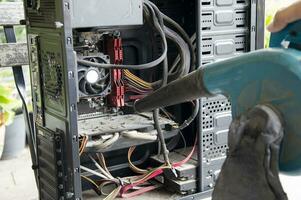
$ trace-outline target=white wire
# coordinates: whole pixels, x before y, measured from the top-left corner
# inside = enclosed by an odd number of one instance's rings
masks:
[[[119,139],[120,135],[119,133],[114,133],[114,134],[110,139],[106,140],[101,139],[96,141],[89,141],[87,145],[87,147],[94,147],[100,149],[105,149],[112,145]]]
[[[103,174],[108,178],[106,179],[113,179],[114,181],[115,178],[104,170],[96,161],[90,154],[89,156],[91,160],[92,160],[94,164],[101,172]]]
[[[107,180],[107,177],[102,174],[88,168],[81,165],[80,167],[81,169],[94,175],[102,178]]]
[[[157,131],[146,132],[130,131],[125,131],[121,133],[123,136],[128,138],[135,139],[143,140],[156,141],[158,139],[157,135]]]

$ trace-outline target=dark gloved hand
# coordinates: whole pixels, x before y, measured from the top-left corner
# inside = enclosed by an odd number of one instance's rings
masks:
[[[270,108],[266,106],[258,106],[246,114],[233,121],[229,131],[229,149],[228,156],[223,166],[214,190],[212,200],[284,200],[288,199],[279,179],[279,170],[278,165],[280,145],[283,137],[283,129],[282,124],[277,114]]]

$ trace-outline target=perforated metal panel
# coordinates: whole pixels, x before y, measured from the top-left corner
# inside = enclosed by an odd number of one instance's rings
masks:
[[[203,157],[202,160],[202,164],[203,190],[212,189],[219,173],[221,166],[224,161],[228,147],[227,143],[228,135],[228,127],[231,122],[232,118],[231,111],[231,104],[228,99],[222,96],[218,96],[213,98],[205,98],[201,99],[201,121],[200,130],[202,134],[201,144],[202,148],[202,153]]]
[[[201,52],[202,58],[202,65],[204,65],[214,61],[216,61],[228,58],[234,56],[239,55],[247,51],[248,51],[248,44],[247,46],[248,40],[248,35],[244,32],[240,33],[226,33],[223,35],[204,35],[202,38]]]
[[[255,49],[257,37],[257,23],[256,19],[258,4],[261,1],[241,0],[200,0],[199,5],[199,10],[200,14],[199,19],[199,61],[200,67],[206,67],[206,64],[213,62],[230,58]],[[225,96],[216,96],[214,97],[201,99],[201,105],[199,126],[200,134],[200,153],[201,165],[200,169],[201,179],[199,183],[201,191],[205,191],[213,188],[218,176],[223,163],[226,157],[227,151],[228,130],[232,120],[231,109],[231,103]]]
[[[214,11],[208,10],[210,11],[204,11],[202,14],[202,24],[203,22],[202,30],[207,31],[211,30],[212,31],[220,30],[224,30],[225,26],[228,26],[228,28],[245,28],[247,27],[247,23],[245,23],[248,15],[247,11],[241,8],[237,10],[234,9]]]

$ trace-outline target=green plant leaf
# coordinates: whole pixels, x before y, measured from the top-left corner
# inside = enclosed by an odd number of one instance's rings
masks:
[[[13,101],[7,97],[0,95],[0,107],[2,103],[3,105],[8,104],[9,104]]]
[[[3,114],[4,122],[7,125],[11,123],[15,114],[14,110],[19,103],[18,102],[16,99],[11,98],[12,92],[12,91],[2,85],[0,85],[0,113],[2,113]]]
[[[15,113],[11,111],[6,111],[8,112],[4,112],[4,119],[5,125],[8,125],[12,123],[15,115]]]

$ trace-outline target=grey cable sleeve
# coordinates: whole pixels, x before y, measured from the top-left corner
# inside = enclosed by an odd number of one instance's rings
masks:
[[[162,40],[164,49],[162,55],[158,58],[155,60],[148,63],[141,64],[137,65],[119,65],[113,64],[97,63],[84,60],[80,59],[77,60],[78,64],[89,66],[102,68],[109,69],[127,69],[138,70],[147,69],[158,66],[161,62],[162,63],[167,56],[167,50],[168,50],[167,46],[167,42],[164,31],[160,25],[157,19],[153,18],[153,24],[155,28],[160,36]],[[144,6],[144,9],[146,9],[146,6]]]

